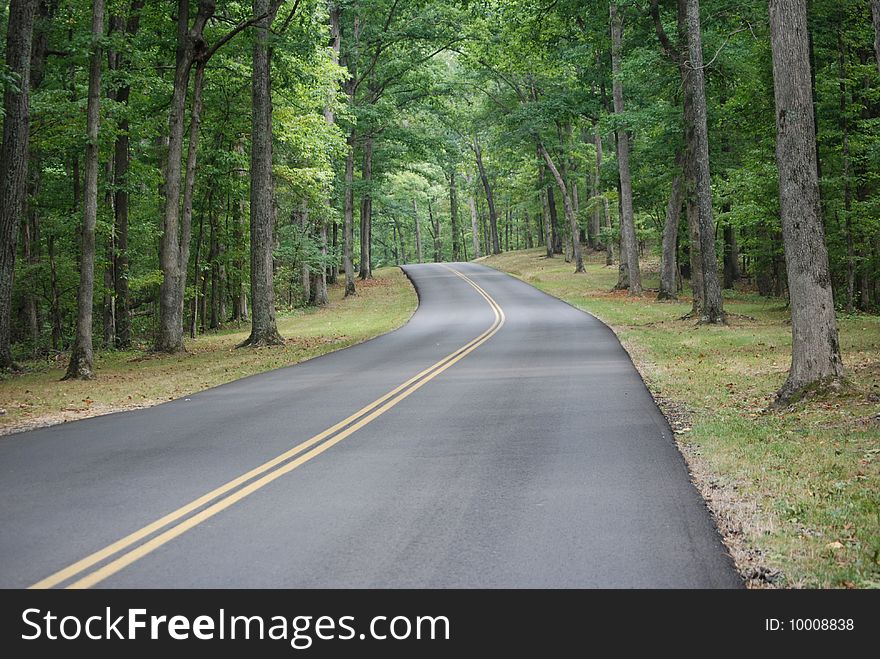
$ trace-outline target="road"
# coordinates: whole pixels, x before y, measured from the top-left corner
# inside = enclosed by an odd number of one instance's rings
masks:
[[[0,587],[285,587],[551,587],[737,587],[741,585],[663,417],[615,335],[599,321],[511,277],[479,264],[405,266],[420,296],[420,307],[407,326],[377,339],[297,365],[254,376],[152,408],[104,416],[0,438]]]

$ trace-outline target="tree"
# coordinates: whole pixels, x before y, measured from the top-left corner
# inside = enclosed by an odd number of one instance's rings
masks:
[[[792,324],[792,360],[788,378],[778,393],[777,404],[787,404],[811,389],[837,386],[843,374],[835,312],[822,219],[816,163],[815,131],[810,83],[810,68],[806,0],[771,0],[769,6],[777,135],[776,157],[778,169],[782,227],[790,296]]]
[[[689,61],[687,65],[690,70],[684,94],[690,95],[693,126],[691,134],[693,141],[691,154],[697,206],[699,213],[699,237],[702,272],[703,296],[700,322],[713,324],[724,322],[725,317],[715,249],[715,225],[713,216],[706,101],[699,0],[686,0],[687,38]]]
[[[268,0],[253,0],[254,15],[264,17],[256,22],[253,51],[252,99],[251,195],[250,202],[251,263],[251,307],[252,327],[250,335],[241,345],[253,347],[284,344],[283,339],[278,332],[276,324],[273,267],[273,256],[275,217],[272,170],[272,110],[271,87],[271,51],[268,44],[268,33],[278,9],[279,3],[270,4]]]
[[[673,177],[672,188],[667,206],[661,246],[661,264],[660,287],[658,294],[658,300],[676,300],[678,296],[677,274],[678,274],[677,264],[678,230],[683,199],[684,185],[684,174],[682,170],[685,158],[684,153],[678,152],[675,163],[676,171]]]
[[[478,138],[475,134],[471,146],[474,153],[481,182],[485,193],[489,214],[489,223],[492,253],[497,255],[501,253],[498,232],[498,222],[494,196],[484,164],[482,148]]]
[[[29,96],[32,43],[37,0],[11,0],[9,7],[9,19],[6,48],[6,64],[14,79],[6,80],[4,87],[4,113],[2,145],[0,145],[0,368],[17,368],[12,356],[10,324],[16,252],[20,220],[25,202],[29,148],[30,119]]]
[[[71,353],[69,365],[64,379],[90,379],[94,377],[93,366],[92,324],[94,286],[95,252],[95,236],[98,201],[98,134],[100,118],[100,102],[102,59],[101,41],[104,30],[104,0],[92,0],[92,50],[90,58],[87,115],[87,142],[86,146],[82,236],[80,260],[80,279],[77,300],[76,338]]]
[[[615,116],[620,123],[616,128],[616,138],[618,165],[620,177],[621,229],[621,251],[625,256],[629,295],[639,296],[643,293],[639,265],[639,254],[633,214],[632,187],[630,168],[630,151],[629,134],[622,122],[621,116],[624,111],[623,89],[621,78],[621,62],[623,18],[616,5],[615,0],[611,1],[610,12],[612,43],[613,93]]]

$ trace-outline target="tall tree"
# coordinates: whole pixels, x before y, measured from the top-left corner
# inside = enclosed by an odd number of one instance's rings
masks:
[[[699,321],[712,324],[724,322],[725,318],[715,248],[715,225],[713,216],[706,100],[699,0],[687,0],[686,12],[687,20],[687,38],[690,73],[687,78],[688,84],[684,92],[690,95],[692,106],[693,132],[692,166],[695,179],[695,192],[699,214],[700,245],[703,285],[703,305]]]
[[[478,222],[478,215],[473,190],[473,177],[468,174],[464,176],[468,187],[468,204],[471,220],[471,228],[474,257],[476,259],[481,257]]]
[[[621,227],[621,252],[625,255],[629,294],[634,297],[643,294],[639,264],[639,252],[634,220],[630,163],[630,151],[629,132],[623,124],[624,101],[621,74],[623,17],[616,4],[616,0],[610,2],[610,14],[612,45],[613,98],[615,116],[618,122],[616,128],[618,165],[620,177]]]
[[[666,215],[661,244],[661,266],[660,287],[658,295],[658,300],[677,300],[677,278],[678,270],[677,265],[678,231],[684,191],[684,177],[683,168],[685,157],[684,152],[678,152],[675,162],[676,170],[673,175],[672,189],[666,211]]]
[[[872,16],[874,31],[874,43],[875,57],[878,67],[878,71],[880,71],[880,0],[872,0],[871,9],[872,7]]]
[[[776,155],[778,169],[782,228],[791,305],[792,329],[792,362],[787,380],[778,393],[778,403],[786,404],[812,387],[825,387],[836,384],[843,375],[843,370],[821,211],[819,186],[816,167],[815,132],[811,91],[806,0],[770,0],[769,7],[777,136]]]
[[[83,222],[81,236],[80,277],[77,301],[77,313],[76,334],[65,379],[90,379],[94,377],[93,360],[92,327],[95,257],[95,238],[98,198],[98,140],[102,62],[102,42],[104,27],[104,0],[92,0],[92,37],[89,73],[87,112],[87,139],[85,155],[85,172],[83,196]]]
[[[275,222],[272,143],[271,52],[268,41],[269,30],[274,20],[279,4],[268,0],[253,0],[254,15],[261,18],[256,22],[253,49],[252,96],[251,196],[250,201],[251,265],[251,310],[252,326],[250,336],[241,345],[251,347],[283,344],[283,339],[277,331],[275,307],[273,255]]]
[[[476,162],[488,205],[490,236],[492,253],[497,255],[501,253],[498,231],[498,220],[493,191],[484,165],[482,148],[478,138],[475,134],[471,145],[475,156]]]
[[[15,80],[6,80],[4,87],[4,113],[2,145],[0,145],[0,368],[15,368],[11,350],[11,307],[19,226],[25,203],[29,154],[30,113],[29,96],[32,43],[37,0],[10,0],[5,62]]]
[[[114,146],[113,166],[114,178],[114,241],[112,257],[114,307],[115,311],[115,339],[117,348],[126,349],[131,346],[128,241],[130,196],[128,175],[130,162],[130,135],[131,125],[127,106],[131,90],[130,82],[126,81],[118,86],[113,95],[113,100],[125,107],[125,112],[120,120],[118,132]],[[139,31],[141,13],[146,0],[132,0],[127,20],[120,15],[111,16],[111,30],[123,33],[130,39]],[[117,52],[112,64],[118,69],[123,69],[129,64],[125,53]]]

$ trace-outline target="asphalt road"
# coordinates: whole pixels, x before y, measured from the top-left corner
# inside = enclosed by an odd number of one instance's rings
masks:
[[[420,308],[406,326],[384,337],[301,364],[252,377],[148,409],[110,415],[0,438],[0,587],[89,587],[738,587],[740,583],[704,504],[691,482],[668,426],[615,335],[599,321],[511,277],[477,264],[406,266],[420,296]]]

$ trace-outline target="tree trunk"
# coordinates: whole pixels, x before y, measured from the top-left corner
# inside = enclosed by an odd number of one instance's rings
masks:
[[[880,0],[872,0],[871,4],[872,12],[872,18],[874,30],[874,44],[875,56],[878,67],[878,71],[880,71]]]
[[[621,263],[625,252],[629,295],[638,296],[642,294],[642,287],[639,266],[639,256],[633,211],[632,187],[629,158],[630,150],[628,131],[619,123],[616,129],[617,137],[616,141],[620,179],[621,205]],[[623,90],[621,79],[622,41],[623,19],[617,8],[616,4],[612,1],[610,8],[612,46],[613,96],[614,112],[619,122],[624,110]]]
[[[693,171],[695,178],[695,193],[699,211],[700,249],[702,260],[703,292],[703,305],[700,317],[700,323],[724,323],[724,312],[715,251],[715,226],[713,217],[705,87],[703,64],[699,0],[687,0],[686,8],[688,53],[689,57],[687,83],[684,92],[691,95],[693,126]]]
[[[442,246],[441,241],[439,216],[435,216],[433,213],[431,198],[428,196],[428,203],[429,219],[432,228],[434,249],[434,262],[438,263],[442,261]]]
[[[184,118],[194,48],[189,25],[189,0],[178,0],[177,50],[173,91],[169,113],[169,137],[166,157],[163,169],[165,202],[163,217],[163,229],[160,245],[160,265],[164,275],[160,290],[159,329],[155,350],[165,352],[177,352],[183,350],[183,335],[182,302],[179,298],[182,279],[185,283],[186,272],[181,272],[180,263],[181,240],[180,227],[181,163],[185,123]],[[209,7],[209,15],[213,13],[213,7]],[[199,14],[201,18],[202,8],[200,3]]]
[[[80,265],[80,278],[77,299],[77,311],[76,334],[67,371],[63,379],[90,379],[94,378],[93,361],[92,324],[94,285],[95,241],[98,195],[98,133],[99,129],[102,53],[101,43],[104,29],[104,0],[92,0],[92,50],[90,58],[87,112],[87,141],[85,155],[84,207]]]
[[[352,129],[347,140],[347,151],[345,177],[344,204],[343,251],[343,264],[346,282],[345,287],[345,297],[356,294],[353,266],[353,229],[354,195],[353,183],[354,175],[354,153],[356,136],[355,129]]]
[[[415,225],[415,235],[417,258],[417,263],[421,263],[423,260],[423,252],[421,230],[419,215],[418,211],[417,200],[413,197],[413,210]]]
[[[232,295],[233,304],[232,319],[235,323],[248,320],[247,305],[247,293],[245,285],[245,274],[246,262],[244,258],[245,250],[245,233],[244,229],[246,200],[241,189],[244,185],[245,174],[243,170],[239,169],[236,175],[239,185],[233,186],[235,198],[232,203],[232,235],[235,252],[233,263],[235,274]],[[243,140],[239,139],[234,143],[233,150],[238,159],[243,157],[245,149]]]
[[[31,56],[34,20],[37,0],[10,0],[5,63],[12,75],[17,76],[18,86],[6,83],[4,96],[3,138],[0,147],[0,368],[17,368],[12,358],[10,325],[14,272],[20,219],[25,205],[30,126],[29,99]]]
[[[593,136],[595,151],[595,167],[592,172],[591,179],[591,195],[594,206],[590,221],[589,232],[590,245],[595,250],[602,249],[601,233],[603,206],[596,202],[596,198],[601,194],[601,169],[603,157],[602,144],[601,136],[599,132],[598,125],[594,123],[593,128]]]
[[[372,183],[373,135],[366,135],[364,143],[362,174],[363,191],[361,202],[360,225],[360,253],[359,276],[361,280],[372,279],[371,258],[372,228]]]
[[[472,188],[473,179],[471,175],[466,175],[465,179],[468,187],[468,203],[471,219],[471,228],[474,259],[481,258],[477,210]]]
[[[449,186],[450,217],[452,236],[452,259],[455,263],[461,260],[461,254],[458,215],[458,200],[455,169],[451,169],[448,174]]]
[[[575,264],[575,273],[581,273],[585,272],[582,250],[578,238],[578,226],[577,217],[574,210],[569,192],[563,177],[555,165],[544,145],[539,143],[539,149],[549,170],[550,170],[556,180],[558,186],[563,197],[564,212],[569,223],[571,232],[571,242]]]
[[[739,258],[735,229],[728,221],[723,228],[724,254],[723,269],[724,281],[723,285],[724,289],[733,289],[736,281],[739,277],[739,268],[738,264]]]
[[[487,201],[489,213],[489,223],[492,253],[497,255],[501,253],[498,232],[498,224],[493,192],[483,163],[481,147],[478,140],[475,135],[473,142],[473,148],[475,155],[480,177],[485,193]]]
[[[252,327],[250,337],[241,345],[248,346],[281,345],[284,341],[278,332],[275,318],[273,255],[275,218],[273,194],[272,163],[272,112],[270,76],[271,72],[271,52],[268,46],[268,32],[275,14],[270,8],[268,0],[253,0],[254,16],[268,15],[256,23],[253,50],[251,182],[250,224],[251,238],[251,307]]]
[[[301,261],[301,284],[303,303],[308,304],[311,299],[311,268],[306,258],[307,254],[307,243],[310,231],[309,224],[309,214],[308,203],[304,198],[299,212],[294,214],[294,220],[296,220],[298,215],[299,253]]]
[[[678,230],[683,197],[683,169],[685,157],[684,152],[678,152],[675,159],[675,172],[673,177],[671,194],[666,211],[666,217],[662,239],[660,289],[658,295],[658,300],[677,300],[677,256]]]
[[[327,214],[320,219],[319,235],[321,256],[321,266],[320,275],[315,278],[315,289],[313,297],[315,306],[322,307],[329,304],[328,285],[328,267],[331,271],[331,278],[335,283],[335,276],[333,270],[335,266],[328,263],[328,224],[333,204],[332,195],[328,195],[326,202]],[[338,65],[341,45],[341,32],[340,27],[341,9],[334,0],[330,0],[329,5],[331,58],[333,63]],[[333,108],[335,88],[330,90],[324,110],[324,116],[326,124],[332,127],[335,123],[335,114]]]
[[[113,262],[116,327],[116,348],[125,350],[131,347],[129,276],[128,237],[129,213],[129,188],[128,175],[130,159],[130,122],[125,111],[119,123],[119,129],[114,146],[114,215],[115,247],[113,257]],[[130,39],[138,33],[140,21],[140,14],[146,0],[132,0],[128,17],[124,24],[121,16],[114,16],[111,20],[112,28],[118,31],[124,29],[126,36]],[[115,101],[123,106],[127,106],[130,95],[130,84],[124,83],[116,90]],[[128,65],[127,58],[121,53],[117,53],[117,67],[121,68]]]
[[[815,159],[813,112],[809,86],[810,72],[807,38],[807,9],[804,0],[769,0],[777,138],[776,156],[779,174],[781,216],[792,320],[792,363],[787,380],[778,393],[777,404],[786,404],[803,395],[808,388],[827,387],[838,382],[843,375],[843,370],[820,204],[820,198]]]

